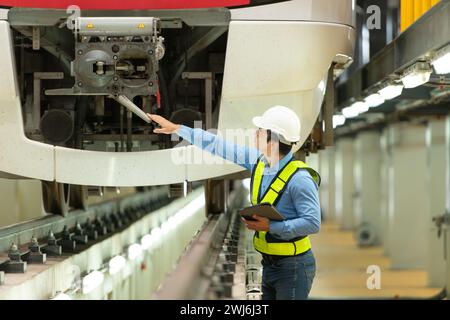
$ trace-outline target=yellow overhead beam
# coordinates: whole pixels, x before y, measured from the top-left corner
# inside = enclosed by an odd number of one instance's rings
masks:
[[[401,0],[400,7],[401,33],[417,20],[432,7],[441,0]]]

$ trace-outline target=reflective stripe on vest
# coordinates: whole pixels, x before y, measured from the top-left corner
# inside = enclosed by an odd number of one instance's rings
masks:
[[[251,180],[251,186],[252,204],[268,203],[275,206],[280,199],[282,194],[287,186],[290,179],[299,170],[303,169],[308,171],[316,183],[320,186],[320,176],[316,171],[307,166],[304,162],[297,160],[290,160],[278,173],[274,178],[266,192],[261,198],[260,192],[262,179],[265,166],[264,162],[260,158],[256,164]],[[270,241],[267,232],[263,231],[256,231],[253,240],[254,248],[261,253],[272,255],[287,256],[294,256],[305,252],[311,248],[310,240],[308,236],[290,241],[283,241],[279,240],[276,242]]]

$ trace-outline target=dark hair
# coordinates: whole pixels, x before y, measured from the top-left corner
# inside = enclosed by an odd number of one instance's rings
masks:
[[[292,148],[292,144],[286,144],[280,141],[279,135],[276,133],[272,133],[272,131],[271,130],[267,130],[267,142],[271,141],[273,136],[275,141],[278,141],[279,145],[279,153],[284,156],[291,152]]]

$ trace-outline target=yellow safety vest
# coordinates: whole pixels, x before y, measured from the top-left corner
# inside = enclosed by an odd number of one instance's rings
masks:
[[[277,174],[272,181],[269,187],[264,195],[260,196],[260,190],[265,164],[260,157],[257,162],[251,178],[251,201],[253,205],[264,203],[268,203],[274,206],[278,203],[291,177],[299,170],[307,170],[318,185],[320,185],[320,176],[316,171],[309,167],[302,161],[293,159],[288,162]],[[301,237],[287,241],[276,239],[267,232],[263,231],[256,231],[253,240],[254,247],[258,252],[271,255],[284,256],[294,256],[305,252],[311,248],[310,240],[308,236]]]

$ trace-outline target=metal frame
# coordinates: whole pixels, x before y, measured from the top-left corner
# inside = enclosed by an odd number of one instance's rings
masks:
[[[174,68],[174,75],[169,85],[169,92],[172,97],[175,96],[176,86],[177,83],[184,70],[185,70],[188,62],[191,58],[206,48],[215,41],[227,31],[229,27],[214,27],[209,30],[194,43],[190,46],[186,53],[181,55],[177,58],[173,64]]]
[[[154,202],[160,206],[167,203],[163,200],[168,199],[168,187],[160,187],[150,191],[142,192],[129,196],[119,197],[111,201],[106,201],[92,206],[86,211],[80,210],[70,211],[66,217],[55,215],[49,215],[45,217],[27,222],[0,229],[0,252],[6,252],[14,241],[19,247],[29,242],[33,235],[38,239],[47,239],[48,233],[52,230],[56,235],[62,231],[64,226],[68,226],[69,230],[75,227],[77,222],[84,223],[87,219],[92,220],[99,217],[102,218],[107,215],[119,212],[131,207],[136,207],[143,203]]]
[[[218,256],[217,244],[223,241],[225,234],[225,230],[229,222],[224,215],[213,215],[208,221],[205,226],[194,240],[187,252],[180,260],[175,270],[167,279],[160,290],[154,297],[159,300],[172,299],[182,299],[191,298],[195,296],[201,296],[205,294],[205,289],[209,287],[207,284],[203,286],[199,285],[197,288],[193,288],[193,285],[203,272],[206,275],[212,275],[213,269],[207,264],[214,263]]]
[[[212,128],[212,79],[213,77],[212,72],[182,72],[182,79],[196,79],[205,80],[205,129],[207,130]]]
[[[41,89],[42,80],[56,80],[65,78],[63,72],[36,72],[32,75],[34,76],[33,85],[33,130],[38,131],[40,127],[41,113],[41,97],[42,87]]]
[[[333,78],[334,70],[334,65],[332,64],[329,69],[327,79],[324,103],[322,114],[325,126],[323,138],[323,144],[326,146],[334,146],[333,125],[333,115],[335,107],[335,91]]]
[[[231,16],[230,11],[225,8],[209,8],[207,9],[168,10],[104,10],[100,11],[94,10],[82,10],[80,14],[84,17],[108,17],[112,16],[117,17],[123,16],[128,17],[151,17],[155,16],[162,19],[161,27],[166,28],[181,28],[180,19],[190,26],[228,26]],[[11,8],[7,16],[11,26],[54,26],[71,15],[65,11],[67,10],[55,9],[21,8]]]
[[[339,109],[342,109],[351,98],[357,98],[363,95],[363,92],[378,84],[388,77],[411,65],[417,60],[428,59],[430,55],[430,51],[439,49],[450,42],[449,36],[450,32],[450,1],[442,1],[437,4],[406,30],[372,58],[369,63],[364,66],[350,75],[347,81],[342,84],[337,86],[337,104]]]
[[[214,276],[218,273],[223,275],[234,272],[236,267],[238,250],[237,243],[238,239],[231,229],[234,221],[240,222],[235,209],[242,206],[245,193],[241,191],[242,186],[230,194],[230,205],[226,213],[211,215],[201,230],[193,240],[186,252],[179,260],[176,267],[172,273],[168,276],[159,290],[153,298],[158,300],[173,299],[203,299],[208,298],[211,288],[214,284]],[[223,262],[222,266],[219,265]]]

